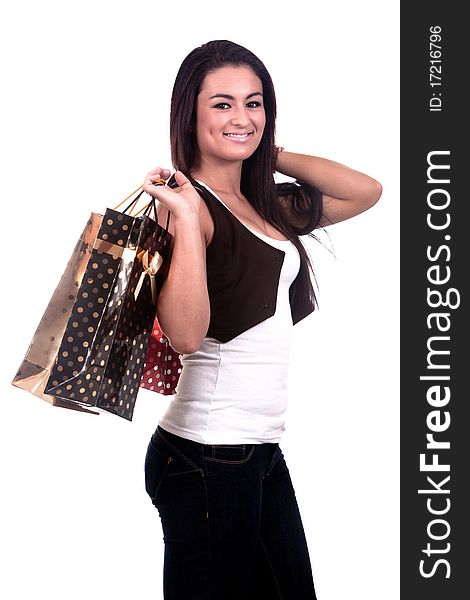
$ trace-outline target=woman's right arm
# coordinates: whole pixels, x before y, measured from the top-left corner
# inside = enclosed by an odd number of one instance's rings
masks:
[[[168,339],[173,349],[179,353],[192,353],[199,348],[207,332],[210,318],[210,307],[207,287],[206,264],[206,237],[201,224],[200,214],[201,198],[189,181],[181,172],[177,171],[175,175],[179,187],[174,189],[164,186],[156,186],[152,183],[162,177],[166,180],[169,176],[169,171],[158,168],[151,171],[146,177],[143,187],[145,191],[153,196],[171,212],[172,233],[175,235],[169,272],[160,292],[157,305],[157,317],[162,330]]]

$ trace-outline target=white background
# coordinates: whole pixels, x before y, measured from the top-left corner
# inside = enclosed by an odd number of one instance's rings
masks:
[[[93,416],[57,408],[9,384],[14,375],[90,211],[103,212],[140,184],[146,172],[157,165],[170,166],[168,138],[169,104],[172,84],[179,64],[192,48],[212,39],[228,39],[249,47],[264,61],[273,78],[278,96],[278,143],[289,150],[326,156],[369,174],[383,183],[383,197],[373,209],[351,220],[328,228],[322,244],[309,242],[320,287],[320,309],[295,328],[289,413],[283,447],[294,481],[308,539],[319,600],[396,600],[399,596],[399,446],[398,345],[399,299],[398,24],[400,3],[357,0],[222,3],[84,0],[74,3],[55,0],[26,0],[2,5],[0,39],[2,61],[1,140],[3,268],[2,272],[0,430],[1,489],[0,534],[1,566],[0,595],[7,600],[150,599],[162,599],[162,545],[159,515],[144,491],[143,464],[147,443],[169,399],[145,390],[140,392],[132,423],[113,415]]]

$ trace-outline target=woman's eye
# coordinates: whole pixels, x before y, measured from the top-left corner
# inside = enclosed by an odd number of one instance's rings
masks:
[[[225,102],[220,102],[222,103],[217,103],[214,107],[214,108],[223,110],[227,110],[231,108],[230,104],[229,104]],[[257,108],[261,106],[262,106],[260,101],[250,101],[245,105],[249,108]]]

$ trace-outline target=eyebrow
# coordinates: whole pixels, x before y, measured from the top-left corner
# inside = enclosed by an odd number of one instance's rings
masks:
[[[234,100],[235,99],[232,95],[220,93],[217,93],[209,98],[209,99],[222,98],[230,100]],[[264,95],[260,92],[254,92],[250,94],[244,99],[249,99],[253,97],[258,95],[262,97]]]

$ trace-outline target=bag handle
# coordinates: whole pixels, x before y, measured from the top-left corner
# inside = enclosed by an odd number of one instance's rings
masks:
[[[140,191],[140,192],[136,198],[131,202],[132,203],[125,208],[122,212],[126,213],[131,207],[140,197],[143,193],[142,186],[140,186],[137,188],[127,196],[114,207],[114,210],[116,210],[130,198],[135,194]]]
[[[129,211],[130,215],[133,209],[144,192],[141,185],[139,186],[114,207],[115,211],[130,198],[135,194],[139,192],[122,212],[125,214]],[[158,219],[155,199],[153,196],[150,202],[133,215],[136,217],[141,214],[149,216],[152,209],[157,223],[158,225]],[[153,185],[166,185],[166,180],[160,177]],[[165,228],[168,232],[169,228],[170,216],[170,211],[168,210],[167,220]]]

